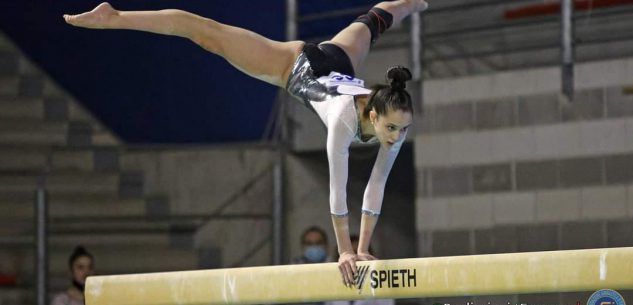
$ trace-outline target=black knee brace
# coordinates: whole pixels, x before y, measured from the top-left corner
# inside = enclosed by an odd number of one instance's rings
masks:
[[[386,30],[391,27],[393,20],[393,16],[388,12],[382,9],[376,7],[372,7],[367,14],[362,15],[357,18],[354,22],[360,22],[366,25],[369,29],[371,33],[371,40],[372,44],[376,41],[380,34],[381,34]]]

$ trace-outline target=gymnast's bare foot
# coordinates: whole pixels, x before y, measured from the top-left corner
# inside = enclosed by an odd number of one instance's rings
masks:
[[[91,11],[77,15],[64,15],[63,17],[68,24],[75,26],[96,29],[102,29],[110,27],[112,24],[114,17],[118,16],[119,12],[112,7],[109,3],[105,2],[99,5]]]

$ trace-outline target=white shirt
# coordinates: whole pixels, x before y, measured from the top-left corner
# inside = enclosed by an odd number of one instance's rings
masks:
[[[84,301],[80,300],[77,300],[71,297],[68,293],[69,292],[64,292],[57,294],[53,299],[50,305],[85,305]]]

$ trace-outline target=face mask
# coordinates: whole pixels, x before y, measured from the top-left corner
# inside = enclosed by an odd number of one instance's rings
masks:
[[[73,279],[72,282],[73,286],[80,290],[83,294],[85,288],[85,284],[80,283],[77,281]]]
[[[306,259],[308,263],[320,263],[325,262],[326,258],[327,258],[327,254],[324,248],[320,246],[309,246],[305,248],[304,252],[304,256]]]

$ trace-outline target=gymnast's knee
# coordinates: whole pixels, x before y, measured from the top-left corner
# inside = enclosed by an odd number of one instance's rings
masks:
[[[393,22],[393,18],[392,14],[384,10],[377,7],[374,7],[368,11],[368,13],[362,15],[357,18],[354,22],[359,22],[365,24],[369,29],[371,33],[371,40],[372,44],[377,40],[380,35],[389,28],[390,28]]]

